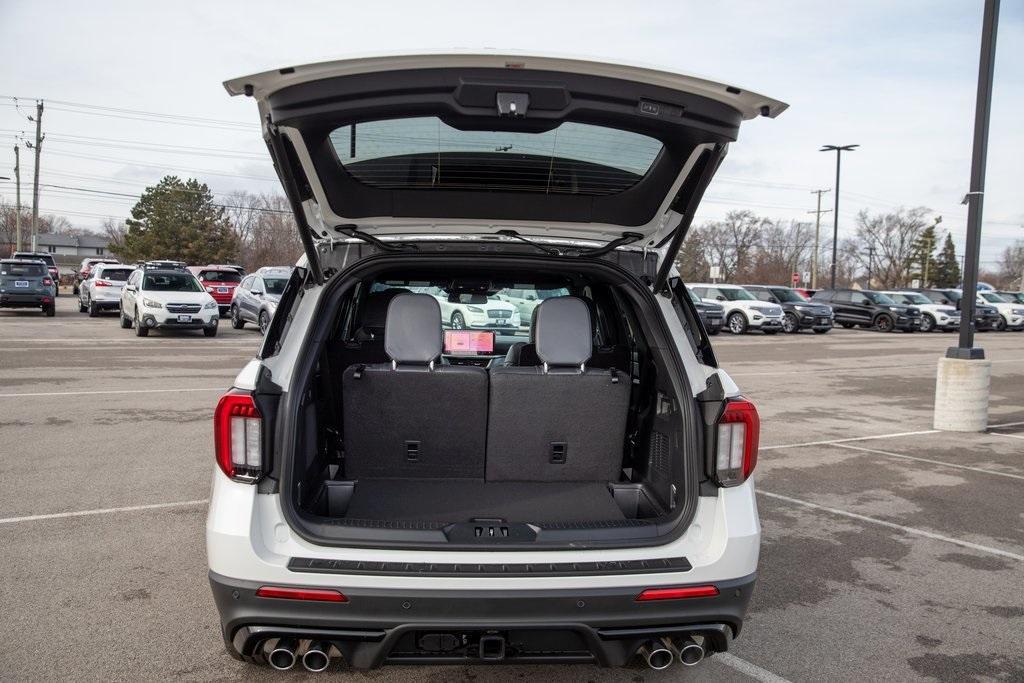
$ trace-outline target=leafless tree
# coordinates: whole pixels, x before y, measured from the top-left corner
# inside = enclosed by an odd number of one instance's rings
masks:
[[[870,269],[873,285],[882,288],[904,287],[911,284],[911,275],[915,265],[914,260],[916,243],[920,235],[930,224],[929,217],[932,211],[924,207],[906,209],[902,207],[890,213],[870,214],[864,209],[857,216],[856,238],[862,248],[853,254],[861,269]]]
[[[224,202],[227,217],[240,243],[240,262],[249,270],[268,265],[292,265],[301,253],[302,249],[294,219],[287,201],[283,196],[276,194],[256,194],[243,191],[231,193]]]

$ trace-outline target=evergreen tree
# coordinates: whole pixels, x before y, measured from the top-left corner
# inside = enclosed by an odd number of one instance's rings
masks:
[[[954,244],[951,235],[947,233],[945,241],[939,253],[935,263],[935,275],[931,277],[935,287],[944,288],[954,288],[959,286],[961,278],[961,271]]]
[[[939,244],[936,233],[936,227],[941,220],[940,216],[933,224],[925,228],[914,241],[910,258],[910,274],[912,279],[918,279],[923,287],[929,287],[934,280],[937,267],[937,262],[933,254]]]
[[[125,222],[126,229],[122,238],[110,247],[126,262],[155,259],[181,260],[191,264],[224,263],[234,261],[238,250],[237,240],[224,214],[224,208],[214,205],[213,196],[208,187],[194,179],[183,181],[174,176],[166,176],[154,186],[146,188]]]

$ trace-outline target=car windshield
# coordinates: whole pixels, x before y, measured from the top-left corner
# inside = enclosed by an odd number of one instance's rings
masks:
[[[895,297],[899,297],[898,300],[903,303],[914,304],[931,304],[932,302],[928,297],[918,293],[909,292],[907,293],[903,293],[893,296]]]
[[[448,125],[435,116],[362,122],[337,128],[329,136],[339,162],[354,179],[373,187],[399,189],[442,189],[522,191],[548,194],[609,195],[624,191],[642,179],[662,150],[661,141],[629,131],[582,123],[564,122],[552,129],[538,132],[473,130],[461,130]]]
[[[267,277],[263,278],[267,294],[279,295],[282,294],[288,281],[288,278]]]
[[[991,292],[980,292],[983,299],[991,303],[1009,303],[1009,301],[1001,296],[995,293]]]
[[[3,263],[0,267],[0,274],[4,275],[22,277],[40,277],[46,273],[44,264],[22,263]]]
[[[203,292],[203,288],[191,273],[146,273],[143,282],[142,289],[152,291],[197,292]]]
[[[106,268],[101,271],[100,278],[112,281],[123,282],[127,280],[133,270],[129,268],[119,269],[106,269]]]
[[[731,301],[750,300],[757,300],[754,296],[744,289],[723,288],[719,290],[726,299]]]
[[[228,283],[233,283],[237,284],[241,281],[241,277],[235,270],[207,270],[199,272],[199,278],[205,282]]]
[[[892,298],[880,292],[864,292],[865,296],[874,304],[887,305],[892,305],[897,303]]]
[[[791,289],[781,288],[769,290],[780,302],[805,303],[807,300]]]

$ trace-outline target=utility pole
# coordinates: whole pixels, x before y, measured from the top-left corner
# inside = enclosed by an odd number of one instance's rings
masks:
[[[869,260],[868,271],[867,285],[868,289],[872,289],[873,267],[873,257],[876,250],[875,246],[873,244],[869,244],[867,251],[867,255]]]
[[[14,145],[15,161],[15,166],[14,168],[16,183],[16,251],[22,251],[21,216],[20,176],[20,154],[19,145]]]
[[[845,151],[854,151],[860,144],[852,144],[848,145],[823,145],[819,152],[836,151],[836,182],[835,180],[833,239],[832,252],[831,277],[830,289],[835,289],[836,285],[837,263],[838,233],[838,219],[839,199],[841,154]]]
[[[28,119],[36,123],[36,127],[35,144],[28,143],[29,147],[34,150],[35,156],[33,194],[33,210],[31,227],[32,229],[32,237],[31,250],[35,252],[37,248],[38,230],[39,196],[39,177],[41,149],[44,138],[41,131],[41,122],[44,108],[43,101],[39,100],[36,107],[36,116]]]
[[[819,266],[820,242],[820,224],[821,214],[830,212],[830,209],[822,210],[821,205],[821,200],[822,194],[830,191],[830,189],[819,189],[810,192],[817,195],[817,209],[814,211],[808,211],[807,213],[816,213],[816,222],[814,248],[812,255],[811,281],[810,285],[811,289],[817,289],[817,278]]]

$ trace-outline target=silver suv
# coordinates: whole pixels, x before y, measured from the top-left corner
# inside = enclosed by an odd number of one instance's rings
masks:
[[[729,85],[645,68],[533,56],[460,54],[362,59],[282,69],[228,81],[229,93],[254,97],[270,152],[294,213],[305,255],[291,274],[258,353],[215,407],[214,428],[216,467],[206,531],[210,580],[228,653],[251,663],[324,670],[333,659],[358,670],[388,664],[591,662],[618,667],[638,657],[654,669],[690,664],[727,649],[740,630],[755,581],[761,535],[752,480],[760,434],[757,411],[718,364],[691,299],[673,293],[668,277],[702,195],[744,120],[780,114],[785,104]],[[469,328],[442,316],[443,303],[481,309],[486,318],[501,298],[538,304],[516,325]]]
[[[252,274],[245,276],[234,290],[229,312],[233,329],[242,329],[247,322],[257,324],[260,332],[265,334],[275,313],[282,294],[291,275],[292,267],[262,267]]]

